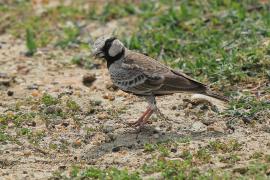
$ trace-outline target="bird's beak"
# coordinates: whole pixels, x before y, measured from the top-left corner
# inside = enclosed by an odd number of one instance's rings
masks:
[[[91,57],[97,58],[101,58],[104,57],[104,53],[101,51],[95,50],[97,51],[93,51],[91,55]]]
[[[94,58],[97,56],[97,52],[92,52],[90,56]]]

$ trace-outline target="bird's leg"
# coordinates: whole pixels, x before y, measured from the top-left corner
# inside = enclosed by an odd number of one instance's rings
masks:
[[[150,109],[150,110],[146,116],[145,116],[143,120],[139,125],[141,127],[142,127],[146,124],[148,120],[151,116],[153,114],[154,110]]]
[[[136,122],[130,123],[130,125],[135,126],[139,126],[143,121],[146,115],[151,111],[151,107],[149,106],[147,109],[142,115]]]
[[[138,125],[141,127],[143,127],[147,122],[149,118],[150,118],[154,111],[156,111],[157,108],[156,103],[155,96],[147,96],[145,97],[149,105],[148,111],[149,110],[145,115],[143,119]]]
[[[146,124],[148,120],[153,113],[154,112],[155,112],[157,108],[156,105],[156,101],[154,96],[147,96],[145,97],[149,105],[147,109],[137,121],[133,123],[130,123],[130,125],[135,126],[139,126],[141,127]]]

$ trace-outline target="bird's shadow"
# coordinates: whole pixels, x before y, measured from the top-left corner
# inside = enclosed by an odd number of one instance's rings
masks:
[[[148,126],[139,130],[134,129],[130,129],[126,131],[115,136],[112,141],[104,143],[98,146],[84,149],[84,153],[82,154],[81,158],[91,164],[94,160],[108,153],[117,152],[124,149],[130,151],[141,149],[143,149],[145,144],[149,143],[153,144],[165,142],[169,140],[182,140],[186,139],[195,140],[199,140],[208,139],[212,137],[219,137],[226,136],[226,134],[214,132],[194,132],[187,130],[179,132],[175,131],[164,132],[158,131],[152,126]]]

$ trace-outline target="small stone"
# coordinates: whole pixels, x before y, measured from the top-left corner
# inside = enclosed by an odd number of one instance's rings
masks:
[[[190,99],[191,99],[192,104],[196,105],[201,104],[205,105],[210,107],[212,111],[217,112],[222,112],[226,109],[227,109],[228,106],[229,105],[224,102],[220,100],[204,95],[200,94],[196,94],[192,95]]]
[[[29,150],[25,150],[23,153],[24,156],[29,156],[33,153]]]
[[[75,147],[80,147],[82,143],[81,144],[81,140],[77,139],[79,140],[77,140],[73,143]]]
[[[36,122],[34,121],[29,122],[25,123],[29,126],[35,127],[36,126]]]
[[[202,123],[203,122],[197,121],[192,124],[191,131],[196,132],[202,132],[207,130],[207,126]]]
[[[7,93],[8,96],[13,96],[14,94],[14,92],[9,90]]]
[[[103,120],[108,119],[109,118],[107,113],[102,113],[97,115],[98,119]]]
[[[177,149],[176,148],[172,148],[171,151],[171,152],[176,153],[177,151]]]
[[[61,125],[65,127],[68,127],[69,126],[69,122],[63,122]]]
[[[61,107],[56,105],[53,105],[49,106],[44,109],[44,113],[47,114],[61,114],[62,110],[63,111]]]
[[[66,168],[66,166],[64,165],[62,165],[57,168],[60,170],[65,170]]]
[[[236,173],[245,174],[248,170],[248,168],[246,167],[236,167],[238,168],[234,168],[233,171],[234,173],[238,172]]]
[[[112,148],[112,152],[119,152],[121,148],[119,147],[121,146],[117,146],[117,147]]]
[[[102,96],[104,97],[102,98],[110,100],[111,101],[115,100],[115,97],[113,95],[109,94],[106,94]]]
[[[175,110],[177,109],[177,106],[173,105],[175,106],[171,106],[173,107],[170,109]]]
[[[216,122],[216,120],[211,118],[204,118],[204,120],[203,118],[201,122],[206,125],[208,126]]]
[[[11,85],[12,80],[13,79],[6,74],[7,73],[1,73],[0,71],[0,87],[2,85],[8,87]]]
[[[210,125],[212,126],[208,126],[207,129],[209,131],[213,131],[223,133],[225,132],[223,128],[215,125]]]
[[[161,130],[161,128],[157,126],[157,127],[154,128],[154,133],[159,133]]]
[[[92,85],[92,84],[96,79],[96,75],[91,73],[88,73],[83,76],[83,80],[82,81],[84,85],[88,87]]]
[[[266,170],[266,175],[269,176],[270,176],[270,168],[268,168],[267,172]]]
[[[31,84],[33,85],[28,85],[27,88],[29,90],[38,90],[39,86],[36,84]]]
[[[106,88],[109,90],[114,91],[118,90],[118,87],[114,85],[111,81],[107,81],[109,82],[106,82]]]
[[[30,94],[34,97],[36,97],[40,96],[40,93],[38,91],[34,91]]]

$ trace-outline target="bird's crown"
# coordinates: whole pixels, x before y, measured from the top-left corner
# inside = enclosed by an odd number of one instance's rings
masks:
[[[123,50],[124,46],[122,42],[115,37],[106,35],[98,38],[94,43],[92,49],[94,55],[98,57],[105,57],[106,59],[106,56],[110,57],[114,57],[120,54]]]

